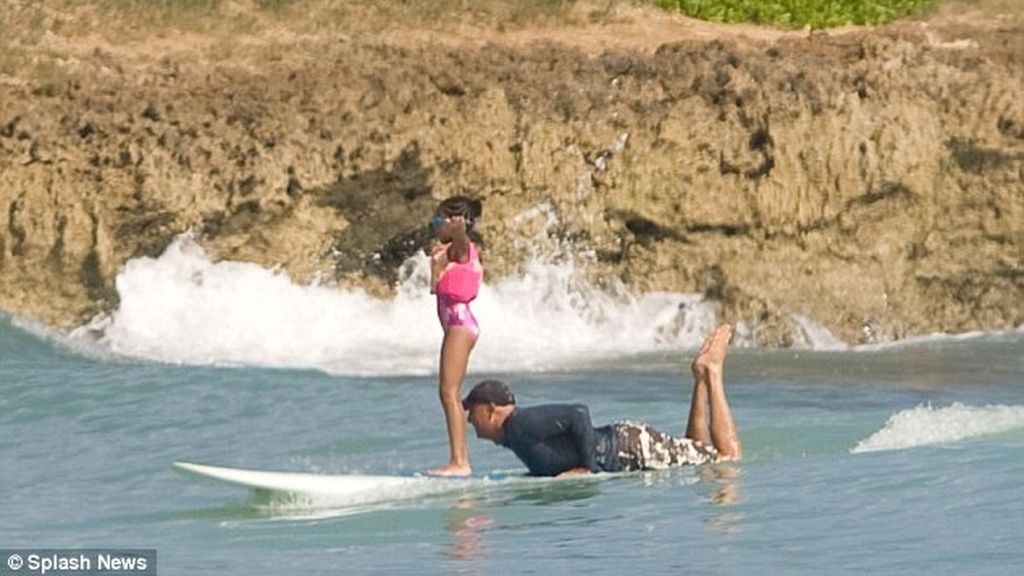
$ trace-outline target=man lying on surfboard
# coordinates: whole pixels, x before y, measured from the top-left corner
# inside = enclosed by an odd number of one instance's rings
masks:
[[[512,450],[527,467],[532,475],[553,476],[666,468],[680,465],[739,460],[742,456],[741,444],[724,389],[723,370],[727,348],[732,336],[732,328],[726,324],[717,328],[707,337],[691,365],[694,384],[685,438],[672,437],[645,423],[622,421],[597,428],[593,428],[587,407],[580,404],[552,404],[518,408],[513,394],[504,383],[494,380],[484,381],[475,386],[462,402],[478,437],[489,440]]]

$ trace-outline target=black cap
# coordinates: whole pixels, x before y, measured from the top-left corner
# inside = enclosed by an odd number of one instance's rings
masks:
[[[468,410],[473,404],[482,403],[489,403],[500,406],[503,406],[515,404],[515,396],[507,386],[502,382],[495,380],[486,380],[476,385],[462,401],[463,409]]]

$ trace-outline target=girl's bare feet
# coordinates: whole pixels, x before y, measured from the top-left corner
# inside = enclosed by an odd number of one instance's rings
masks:
[[[471,468],[468,466],[462,466],[449,463],[451,464],[430,469],[427,475],[436,476],[469,476],[471,473]]]

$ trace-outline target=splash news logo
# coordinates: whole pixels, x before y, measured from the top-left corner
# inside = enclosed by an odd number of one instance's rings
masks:
[[[156,576],[156,550],[104,550],[100,549],[86,550],[65,550],[57,549],[19,550],[0,550],[0,558],[5,556],[7,561],[0,563],[0,576]]]

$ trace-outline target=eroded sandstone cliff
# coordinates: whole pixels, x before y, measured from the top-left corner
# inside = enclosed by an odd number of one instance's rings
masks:
[[[0,93],[0,309],[67,327],[116,306],[115,274],[131,257],[158,255],[176,235],[191,229],[214,256],[283,267],[300,283],[316,277],[358,284],[386,298],[401,262],[429,242],[425,223],[438,199],[464,191],[485,199],[485,219],[479,228],[491,278],[514,273],[533,252],[569,252],[596,284],[620,279],[636,291],[701,292],[719,305],[723,319],[747,322],[762,345],[786,345],[795,339],[792,315],[812,317],[847,342],[896,339],[915,334],[1017,327],[1024,316],[1024,28],[1012,21],[984,25],[908,23],[870,30],[784,34],[761,38],[706,35],[596,51],[551,38],[528,42],[458,42],[365,35],[273,42],[243,57],[214,60],[189,50],[129,58],[124,47],[49,51],[58,74],[44,78],[7,74]]]

